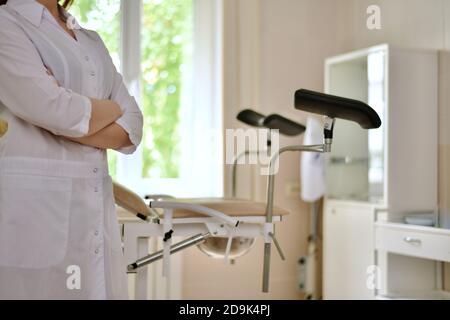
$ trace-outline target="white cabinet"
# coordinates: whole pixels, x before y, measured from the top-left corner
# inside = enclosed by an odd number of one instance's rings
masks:
[[[374,256],[374,231],[373,227],[374,219],[374,206],[366,203],[356,203],[334,200],[327,200],[324,209],[324,220],[323,231],[325,236],[323,246],[323,259],[324,264],[323,277],[323,294],[325,299],[371,299],[375,297],[375,293],[374,288],[370,286],[371,267],[375,265]]]
[[[432,210],[437,206],[438,129],[438,53],[433,51],[399,49],[386,45],[382,45],[326,59],[325,64],[325,92],[364,101],[377,111],[382,121],[382,127],[374,130],[364,130],[355,123],[340,119],[336,121],[332,151],[327,160],[327,198],[375,203],[383,207],[388,207],[393,212],[400,212],[410,210]]]
[[[327,59],[325,65],[325,92],[365,101],[377,111],[383,123],[380,129],[366,131],[354,124],[340,119],[336,123],[333,147],[326,164],[327,192],[324,210],[324,298],[363,299],[397,294],[409,297],[431,292],[439,288],[440,269],[438,261],[450,261],[450,230],[412,226],[404,224],[404,216],[411,212],[436,210],[438,202],[438,52],[396,48],[386,45],[382,45]],[[378,281],[371,282],[371,272],[375,272]]]

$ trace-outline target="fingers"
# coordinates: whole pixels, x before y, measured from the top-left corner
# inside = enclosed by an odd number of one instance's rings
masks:
[[[8,130],[8,122],[2,119],[0,119],[0,138],[5,135]]]

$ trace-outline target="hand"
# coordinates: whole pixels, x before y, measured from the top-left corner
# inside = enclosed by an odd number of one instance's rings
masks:
[[[0,119],[0,138],[4,136],[8,130],[8,122],[6,120]]]

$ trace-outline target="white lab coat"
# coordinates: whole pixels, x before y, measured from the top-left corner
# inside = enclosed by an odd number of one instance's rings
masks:
[[[74,30],[77,40],[70,37],[57,23],[46,8],[33,0],[9,0],[7,5],[0,7],[0,117],[9,121],[9,130],[0,140],[0,299],[116,299],[127,298],[126,270],[123,257],[112,189],[112,182],[107,170],[107,159],[105,150],[79,145],[60,136],[80,137],[87,133],[91,114],[90,98],[115,100],[125,113],[117,122],[128,133],[133,146],[118,151],[128,154],[134,152],[142,138],[142,114],[134,99],[128,93],[101,39],[95,32],[82,29]],[[60,86],[45,72],[50,69]]]

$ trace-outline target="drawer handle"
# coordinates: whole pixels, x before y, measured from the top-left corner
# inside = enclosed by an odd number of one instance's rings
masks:
[[[418,246],[421,245],[422,241],[420,239],[416,238],[409,237],[405,237],[404,240],[405,242],[409,244]]]

